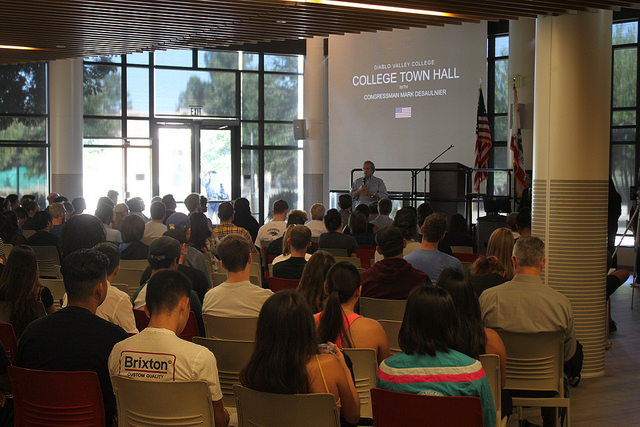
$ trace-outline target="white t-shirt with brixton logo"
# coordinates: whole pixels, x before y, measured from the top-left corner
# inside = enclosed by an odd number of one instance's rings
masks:
[[[170,381],[203,380],[207,382],[213,401],[222,399],[216,360],[212,352],[204,347],[179,338],[173,331],[161,328],[147,328],[139,333],[116,344],[113,348],[108,361],[110,374],[150,381]]]

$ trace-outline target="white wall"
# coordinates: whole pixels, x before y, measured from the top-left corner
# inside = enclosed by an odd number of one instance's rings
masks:
[[[348,189],[350,169],[361,167],[364,160],[370,159],[380,168],[421,168],[452,143],[455,147],[438,161],[443,162],[459,162],[472,167],[474,158],[475,132],[478,89],[480,82],[486,87],[486,23],[473,24],[337,36],[329,37],[329,127],[330,189]],[[377,172],[391,190],[410,190],[409,175]],[[396,107],[411,107],[411,118],[395,118]],[[384,99],[364,99],[384,94],[408,94],[415,96]],[[422,75],[423,81],[408,81],[407,72]],[[447,74],[447,79],[443,75],[443,68]]]

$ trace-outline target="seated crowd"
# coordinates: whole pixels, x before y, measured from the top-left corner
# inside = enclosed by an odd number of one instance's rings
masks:
[[[145,201],[135,197],[117,205],[118,192],[113,191],[99,199],[94,215],[84,214],[86,202],[51,193],[47,210],[41,210],[33,197],[12,195],[0,201],[0,313],[12,326],[20,342],[13,362],[18,367],[43,370],[95,371],[99,376],[108,426],[118,413],[109,375],[138,378],[129,360],[167,361],[170,367],[146,376],[156,381],[205,380],[211,395],[215,426],[227,426],[232,418],[223,402],[215,354],[206,348],[180,338],[193,312],[200,336],[206,336],[205,317],[256,318],[255,350],[239,379],[245,387],[269,393],[328,393],[334,395],[343,425],[357,425],[360,418],[360,403],[346,347],[375,349],[378,367],[377,387],[400,392],[446,396],[479,396],[485,426],[496,426],[496,411],[491,391],[479,358],[481,354],[498,354],[502,376],[501,389],[505,386],[506,349],[497,331],[536,332],[563,330],[565,372],[575,383],[579,378],[583,349],[576,339],[570,300],[541,282],[540,273],[545,264],[543,241],[530,235],[530,213],[524,212],[513,219],[515,230],[505,227],[492,232],[486,252],[465,268],[452,247],[477,247],[466,228],[464,216],[433,213],[427,205],[400,208],[393,216],[391,200],[381,199],[374,210],[362,204],[353,209],[350,195],[339,196],[339,211],[315,203],[309,212],[291,210],[284,199],[274,202],[270,221],[259,227],[245,198],[219,204],[217,226],[204,214],[200,196],[191,193],[183,202],[189,214],[177,212],[173,195],[157,198],[150,204],[150,219],[144,215]],[[391,355],[390,340],[381,323],[360,313],[360,298],[407,301],[397,340],[400,351]],[[58,251],[65,296],[54,304],[52,293],[40,280],[35,246],[54,246]],[[129,293],[116,286],[125,262],[142,261],[140,274]],[[290,289],[272,292],[269,281],[290,280]],[[510,413],[510,391],[502,390],[502,416]],[[140,328],[133,311],[148,315],[148,326]],[[9,392],[5,370],[0,369],[0,391]],[[553,414],[543,409],[544,426],[555,424]],[[2,242],[13,245],[7,257]],[[252,284],[257,268],[261,285]],[[0,366],[7,363],[0,353]],[[226,280],[214,279],[221,273]]]

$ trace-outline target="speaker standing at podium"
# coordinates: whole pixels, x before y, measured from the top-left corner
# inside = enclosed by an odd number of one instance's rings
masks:
[[[358,201],[356,205],[361,204],[366,204],[368,205],[381,199],[388,198],[387,189],[382,179],[372,176],[375,171],[375,164],[368,160],[363,163],[363,169],[364,177],[357,178],[352,185],[351,194],[354,201]]]

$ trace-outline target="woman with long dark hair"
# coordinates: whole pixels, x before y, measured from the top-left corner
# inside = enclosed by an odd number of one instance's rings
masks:
[[[426,284],[414,288],[408,298],[402,325],[399,334],[399,346],[403,351],[382,362],[378,370],[377,386],[389,390],[408,393],[447,396],[476,396],[481,398],[484,426],[493,426],[496,422],[496,412],[489,383],[485,376],[480,362],[456,350],[458,321],[453,301],[448,292],[441,288]]]
[[[13,326],[17,336],[20,336],[22,332],[30,322],[44,315],[56,311],[53,298],[48,288],[42,286],[38,279],[38,267],[35,252],[27,245],[17,245],[12,250],[0,276],[0,301],[5,302],[11,311],[9,319]]]
[[[389,356],[389,348],[387,336],[383,328],[376,320],[363,317],[353,311],[361,293],[360,275],[356,267],[349,262],[339,262],[332,266],[328,271],[325,283],[325,290],[328,296],[325,302],[324,310],[315,316],[318,323],[318,332],[321,342],[334,342],[339,348],[371,348],[376,350],[377,358],[379,363]]]
[[[245,198],[239,198],[233,203],[234,211],[234,215],[233,224],[247,230],[251,236],[253,242],[255,242],[260,225],[251,213],[249,201]]]
[[[194,212],[189,215],[190,225],[191,229],[189,239],[189,243],[194,247],[205,255],[205,257],[209,257],[215,265],[215,257],[213,252],[214,244],[213,240],[211,237],[211,230],[210,230],[207,216],[203,213],[199,212]]]
[[[304,268],[297,290],[306,300],[309,304],[313,313],[317,313],[323,310],[327,296],[324,291],[324,285],[328,270],[335,264],[335,258],[328,252],[321,250],[317,250],[311,257]]]
[[[148,256],[149,247],[142,242],[145,226],[145,222],[140,216],[131,214],[132,215],[127,216],[123,222],[121,230],[122,243],[120,243],[119,248],[121,255],[121,259],[126,260],[146,260]]]
[[[251,389],[265,392],[286,394],[307,393],[329,393],[333,394],[340,409],[341,418],[347,423],[356,424],[360,417],[359,399],[352,378],[341,351],[333,346],[331,353],[320,353],[316,331],[310,308],[304,299],[297,291],[285,290],[274,294],[264,304],[259,314],[256,333],[256,345],[253,355],[241,374],[241,383]]]

